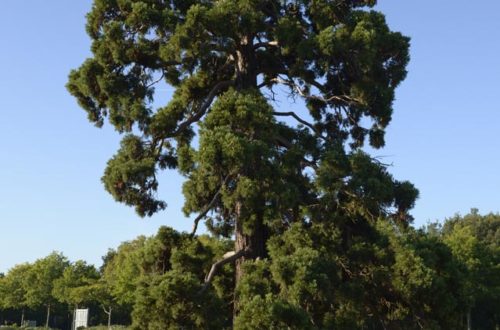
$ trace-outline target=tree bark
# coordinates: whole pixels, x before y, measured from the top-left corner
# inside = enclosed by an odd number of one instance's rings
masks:
[[[251,234],[245,234],[243,231],[243,225],[241,219],[237,219],[236,223],[235,238],[235,250],[238,251],[243,250],[248,251],[246,255],[236,260],[235,264],[236,264],[235,272],[236,274],[236,286],[238,284],[244,272],[243,273],[242,265],[245,260],[253,260],[257,258],[264,258],[266,254],[265,251],[265,242],[264,227],[260,218]]]
[[[467,328],[468,330],[472,330],[471,313],[471,309],[469,308],[467,312],[467,317],[466,315],[467,321]]]
[[[21,323],[21,327],[25,326],[24,325],[25,312],[25,308],[22,308]]]
[[[108,315],[108,319],[107,324],[109,330],[111,329],[111,317],[112,309],[110,306],[109,310],[110,311],[105,313]]]
[[[237,71],[236,87],[241,90],[253,88],[257,88],[257,74],[255,54],[255,50],[251,41],[252,37],[246,36],[242,37],[239,49],[236,51],[237,57],[236,67]]]
[[[51,306],[50,303],[47,306],[47,314],[45,326],[47,328],[49,327],[50,311]]]
[[[257,210],[252,210],[259,214],[255,214],[257,219],[252,224],[252,232],[244,232],[244,222],[248,217],[242,214],[243,201],[236,202],[235,213],[235,247],[234,251],[245,251],[244,255],[235,261],[235,287],[237,287],[244,274],[243,263],[247,260],[254,260],[257,258],[264,258],[266,255],[265,241],[266,237],[266,229],[263,223],[263,214]],[[257,69],[255,53],[255,49],[253,43],[253,36],[242,36],[240,40],[240,45],[236,53],[236,71],[237,69],[236,90],[241,91],[257,88]],[[238,300],[235,296],[233,308],[233,321],[238,314],[239,308]],[[259,170],[254,169],[255,172]]]
[[[241,216],[241,201],[237,205],[236,213],[237,215],[235,227],[235,251],[246,251],[245,255],[239,258],[235,262],[235,287],[237,287],[244,275],[243,264],[246,260],[254,260],[258,258],[264,258],[266,255],[266,232],[261,214],[257,215],[257,220],[253,227],[253,231],[250,233],[245,233],[243,229],[243,220]],[[234,302],[233,315],[233,319],[236,317],[239,311],[238,299],[235,297]]]

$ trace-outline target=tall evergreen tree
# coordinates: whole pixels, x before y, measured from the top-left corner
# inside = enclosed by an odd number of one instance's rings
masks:
[[[384,131],[391,119],[395,89],[405,77],[410,39],[388,29],[383,14],[371,10],[376,0],[95,0],[87,21],[87,31],[92,39],[92,57],[71,73],[67,87],[86,111],[90,121],[100,127],[106,119],[124,136],[118,153],[109,161],[102,179],[106,189],[116,200],[134,207],[140,216],[149,216],[165,208],[167,203],[157,197],[158,171],[176,169],[187,178],[183,188],[186,214],[197,213],[192,236],[202,219],[213,234],[235,238],[234,251],[215,264],[207,275],[202,291],[208,287],[219,269],[226,263],[236,262],[236,286],[244,276],[244,261],[269,258],[268,239],[284,232],[295,222],[306,227],[312,223],[337,223],[345,249],[351,245],[350,239],[368,228],[365,224],[384,216],[403,226],[411,220],[407,213],[418,193],[411,184],[394,180],[384,167],[359,150],[367,139],[373,148],[384,146]],[[292,111],[277,108],[274,97],[277,86],[290,97],[302,99],[308,110]],[[155,108],[152,102],[161,94],[161,83],[167,83],[176,90],[167,105]],[[235,313],[242,309],[236,300]]]

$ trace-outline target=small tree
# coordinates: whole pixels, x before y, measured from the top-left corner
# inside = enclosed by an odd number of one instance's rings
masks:
[[[26,263],[17,265],[10,269],[5,277],[0,278],[0,308],[10,308],[21,311],[21,317],[20,324],[24,325],[25,311],[29,304],[27,294],[28,289],[31,284],[28,280],[28,275],[33,265]]]
[[[111,292],[110,282],[109,284],[104,278],[100,278],[100,279],[96,281],[89,285],[87,289],[91,296],[93,301],[97,302],[103,310],[107,317],[107,325],[110,330],[111,328],[112,316],[113,308],[117,305],[116,300],[113,296]]]
[[[93,297],[91,288],[94,283],[98,281],[99,277],[99,274],[97,270],[93,265],[88,265],[85,261],[79,260],[68,265],[64,270],[61,277],[55,280],[52,294],[58,301],[69,305],[71,309],[78,309],[82,304],[86,304],[93,301]]]
[[[99,274],[97,270],[93,265],[88,265],[85,261],[79,260],[70,264],[64,270],[61,277],[55,280],[52,295],[61,302],[66,303],[75,308],[77,308],[82,304],[87,303],[93,299],[88,288],[99,279]]]
[[[27,274],[27,283],[30,283],[26,288],[26,304],[32,308],[37,308],[42,306],[46,306],[46,318],[45,327],[49,327],[51,308],[56,304],[58,300],[53,294],[54,287],[57,280],[62,277],[65,269],[69,264],[69,263],[66,257],[59,253],[53,252],[53,253],[44,258],[35,261]]]

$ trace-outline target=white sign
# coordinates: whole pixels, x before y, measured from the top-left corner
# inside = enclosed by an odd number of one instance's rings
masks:
[[[88,319],[89,309],[77,309],[75,310],[74,323],[74,330],[78,329],[80,327],[87,327],[88,325]]]

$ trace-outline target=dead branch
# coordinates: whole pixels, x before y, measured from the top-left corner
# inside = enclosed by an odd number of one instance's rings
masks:
[[[288,112],[275,112],[271,113],[276,116],[291,116],[300,123],[308,127],[314,132],[315,132],[317,136],[324,140],[325,140],[325,138],[317,128],[316,128],[310,123],[306,121],[299,117],[296,113],[292,111]]]
[[[233,262],[242,257],[246,255],[248,251],[244,249],[237,252],[231,251],[234,253],[227,253],[225,254],[223,259],[213,264],[210,270],[210,271],[205,278],[204,284],[203,285],[200,291],[200,294],[204,292],[208,287],[215,276],[221,267],[228,263],[229,263]]]
[[[270,46],[277,47],[275,46],[279,46],[279,45],[278,41],[270,41],[268,42],[259,42],[255,44],[254,45],[254,49],[262,48],[266,48]]]
[[[362,102],[346,95],[336,95],[328,97],[325,97],[317,95],[312,95],[305,90],[305,89],[300,87],[294,80],[290,78],[288,79],[284,79],[278,76],[278,77],[271,79],[272,82],[278,83],[289,86],[293,91],[302,97],[306,99],[310,99],[317,100],[326,104],[327,104],[333,101],[339,102],[348,105],[354,104],[359,104]],[[311,85],[317,88],[323,93],[323,86],[316,82],[307,81],[306,83]]]

